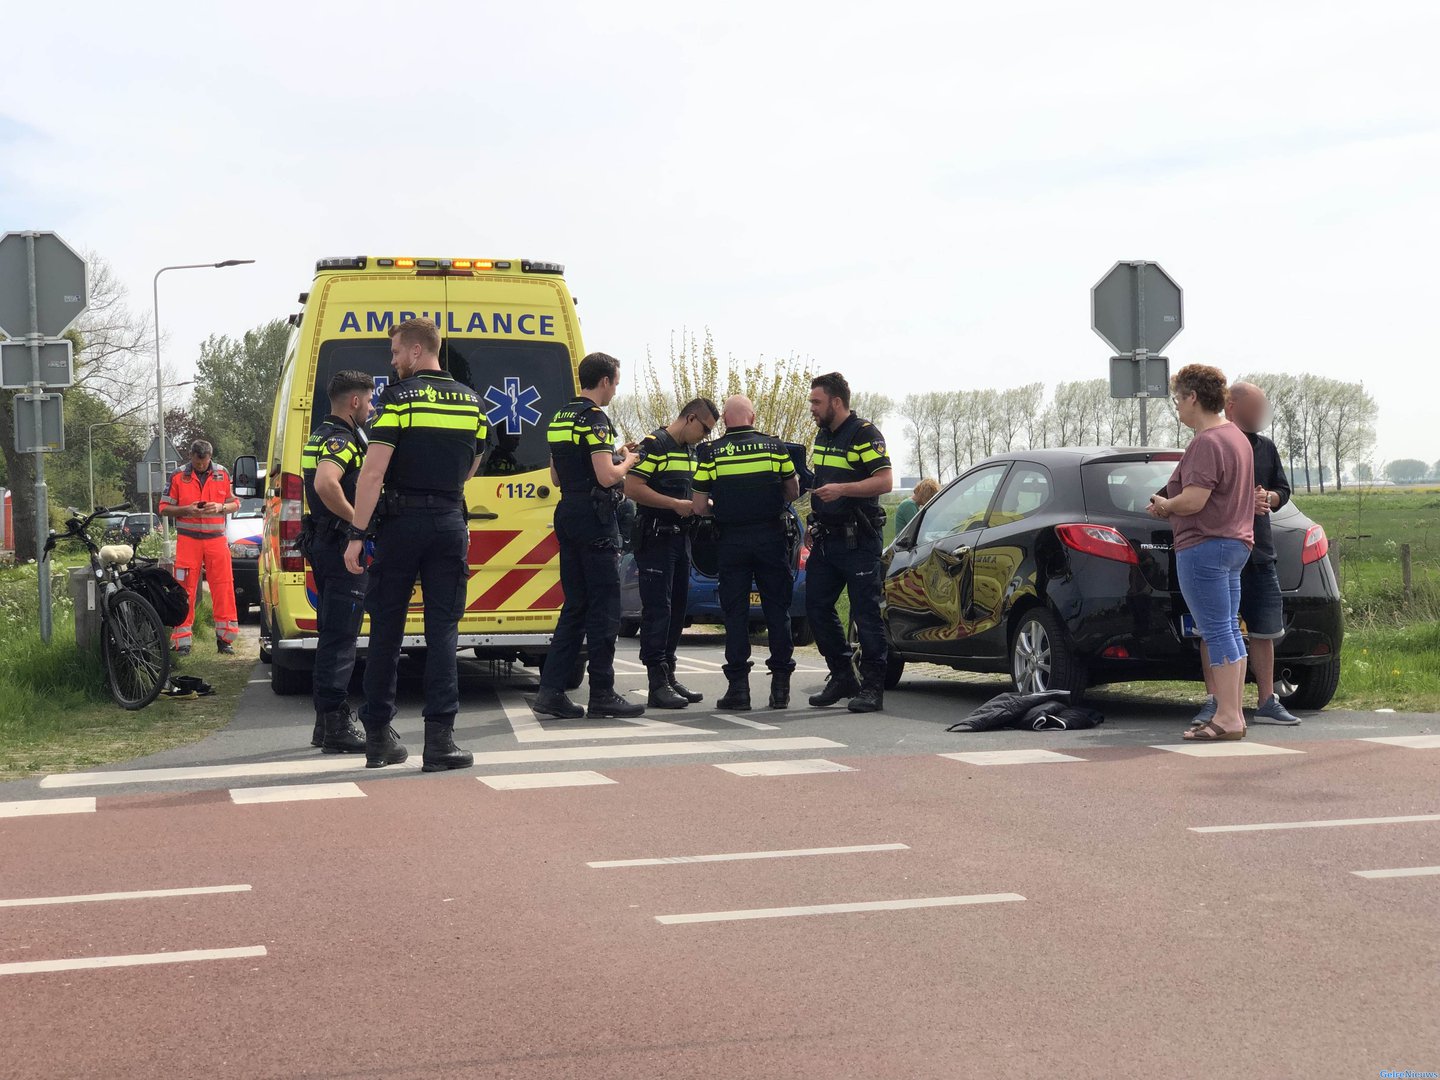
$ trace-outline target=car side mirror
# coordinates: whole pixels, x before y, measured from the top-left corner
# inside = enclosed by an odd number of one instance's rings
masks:
[[[895,538],[893,545],[897,550],[909,551],[915,547],[915,535],[908,531]]]
[[[255,456],[248,455],[235,458],[232,469],[232,489],[235,496],[241,498],[255,497],[259,494],[258,487],[258,462]]]

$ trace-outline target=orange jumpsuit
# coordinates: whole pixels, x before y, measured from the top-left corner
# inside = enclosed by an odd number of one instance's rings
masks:
[[[233,643],[238,636],[238,618],[234,594],[231,556],[225,533],[226,518],[222,513],[174,518],[177,533],[175,576],[188,592],[190,606],[185,622],[173,629],[172,647],[187,648],[192,644],[192,629],[202,570],[210,589],[217,642]],[[225,504],[234,500],[228,471],[214,463],[204,479],[188,463],[172,475],[168,490],[159,503],[161,511],[168,507],[192,505],[199,502]]]

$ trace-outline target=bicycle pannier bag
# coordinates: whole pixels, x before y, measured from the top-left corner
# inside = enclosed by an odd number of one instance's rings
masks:
[[[169,572],[158,566],[141,566],[123,573],[120,578],[123,585],[139,594],[152,605],[164,625],[174,627],[183,623],[189,612],[189,599],[186,590]]]

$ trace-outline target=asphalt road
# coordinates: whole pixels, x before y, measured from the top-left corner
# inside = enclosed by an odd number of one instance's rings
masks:
[[[1000,686],[959,685],[939,672],[910,673],[878,716],[806,708],[717,716],[720,654],[713,639],[686,639],[682,670],[708,700],[681,713],[651,713],[642,724],[534,722],[524,703],[534,675],[467,663],[457,740],[481,757],[475,770],[429,776],[407,766],[375,770],[309,749],[308,701],[274,697],[259,666],[234,726],[194,746],[94,772],[0,785],[0,1075],[23,1077],[953,1077],[1051,1074],[1072,1077],[1374,1077],[1386,1070],[1440,1071],[1440,790],[1436,716],[1327,712],[1294,729],[1255,727],[1245,742],[1177,752],[1188,710],[1105,702],[1105,725],[1086,732],[951,734],[944,730]],[[405,683],[399,727],[419,759],[418,687]],[[631,643],[622,643],[622,690],[644,686]],[[797,692],[822,681],[813,652],[796,677]]]

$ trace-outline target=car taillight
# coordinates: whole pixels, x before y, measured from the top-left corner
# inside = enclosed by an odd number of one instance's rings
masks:
[[[1076,551],[1115,561],[1138,565],[1138,556],[1129,541],[1117,530],[1111,527],[1084,523],[1056,525],[1056,534],[1065,545]]]
[[[1310,527],[1306,533],[1302,555],[1302,565],[1314,563],[1326,558],[1328,554],[1328,538],[1322,526],[1317,524]]]
[[[299,544],[302,526],[303,506],[303,479],[296,474],[282,473],[280,487],[281,500],[279,519],[279,550],[281,571],[290,572],[303,572],[305,568],[304,557],[300,550]]]

